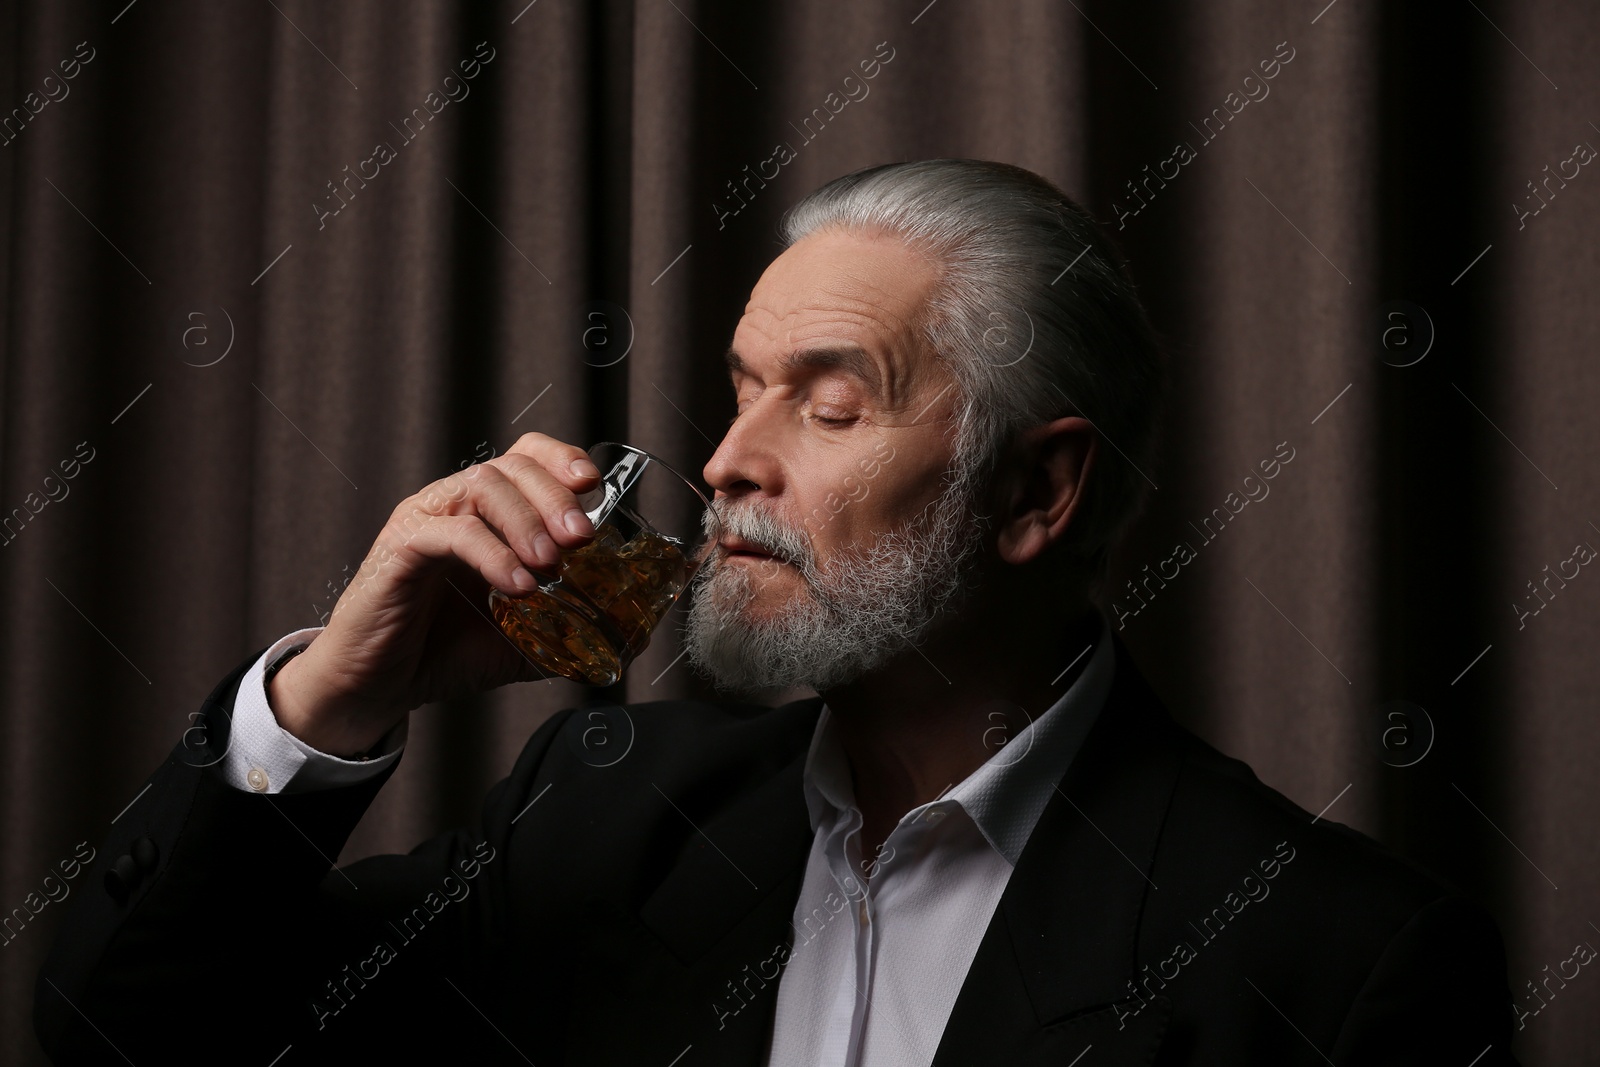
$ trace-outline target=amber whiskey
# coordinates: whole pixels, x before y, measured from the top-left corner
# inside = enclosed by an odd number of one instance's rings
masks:
[[[523,597],[495,596],[491,611],[504,632],[539,668],[591,685],[615,684],[634,657],[647,646],[651,633],[684,589],[693,570],[683,542],[644,526],[628,540],[611,523],[602,524],[591,541],[577,550],[562,550],[563,562],[555,578],[541,580],[539,590]]]

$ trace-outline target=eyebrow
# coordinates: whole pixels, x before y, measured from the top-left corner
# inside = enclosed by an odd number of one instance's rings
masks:
[[[877,364],[865,350],[854,344],[821,346],[794,351],[781,356],[778,362],[780,368],[789,371],[810,368],[840,368],[852,374],[867,384],[875,395],[881,395],[882,380]],[[748,373],[744,360],[736,350],[730,347],[724,357],[729,373]]]

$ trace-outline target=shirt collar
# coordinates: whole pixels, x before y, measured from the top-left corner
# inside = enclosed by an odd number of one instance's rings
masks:
[[[966,813],[992,847],[1014,866],[1049,798],[1076,755],[1109,694],[1116,664],[1110,628],[1102,616],[1097,640],[1082,672],[1054,704],[963,780],[941,796],[906,813],[901,823],[920,818],[930,809],[954,804]],[[803,770],[803,784],[813,832],[828,817],[856,808],[849,766],[832,723],[831,709],[823,705]]]

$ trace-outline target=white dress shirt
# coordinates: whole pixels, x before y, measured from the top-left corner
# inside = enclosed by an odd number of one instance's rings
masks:
[[[768,1067],[926,1067],[932,1060],[959,992],[1013,868],[1038,819],[1097,716],[1110,689],[1115,664],[1110,630],[1103,622],[1089,663],[1058,701],[962,781],[904,815],[873,858],[860,855],[861,814],[854,804],[852,777],[827,708],[822,710],[804,770],[804,785],[814,838],[793,920],[793,948],[779,985]]]
[[[769,1067],[924,1067],[931,1062],[981,940],[1032,829],[1097,717],[1111,688],[1115,662],[1110,627],[1104,621],[1087,664],[1061,697],[1014,738],[1002,743],[987,761],[936,799],[906,812],[873,858],[860,855],[861,812],[855,807],[851,774],[826,705],[819,716],[803,771],[803,786],[814,836],[793,918],[793,947],[779,985],[767,1060]],[[320,752],[280,728],[267,702],[262,677],[265,665],[289,647],[309,642],[321,629],[313,628],[285,635],[244,676],[235,703],[230,745],[222,767],[228,782],[238,789],[269,793],[324,788],[361,781],[398,758],[406,738],[406,719],[383,738],[372,760],[346,760]]]

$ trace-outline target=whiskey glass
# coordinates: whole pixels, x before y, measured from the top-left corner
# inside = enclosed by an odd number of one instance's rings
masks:
[[[539,668],[588,685],[613,685],[649,642],[652,633],[678,599],[720,537],[720,526],[702,489],[658,457],[642,449],[614,442],[599,442],[586,451],[602,474],[599,486],[577,498],[597,532],[592,540],[577,549],[561,549],[562,560],[554,576],[535,573],[538,588],[525,595],[512,595],[496,589],[489,596],[490,611],[506,636]]]

